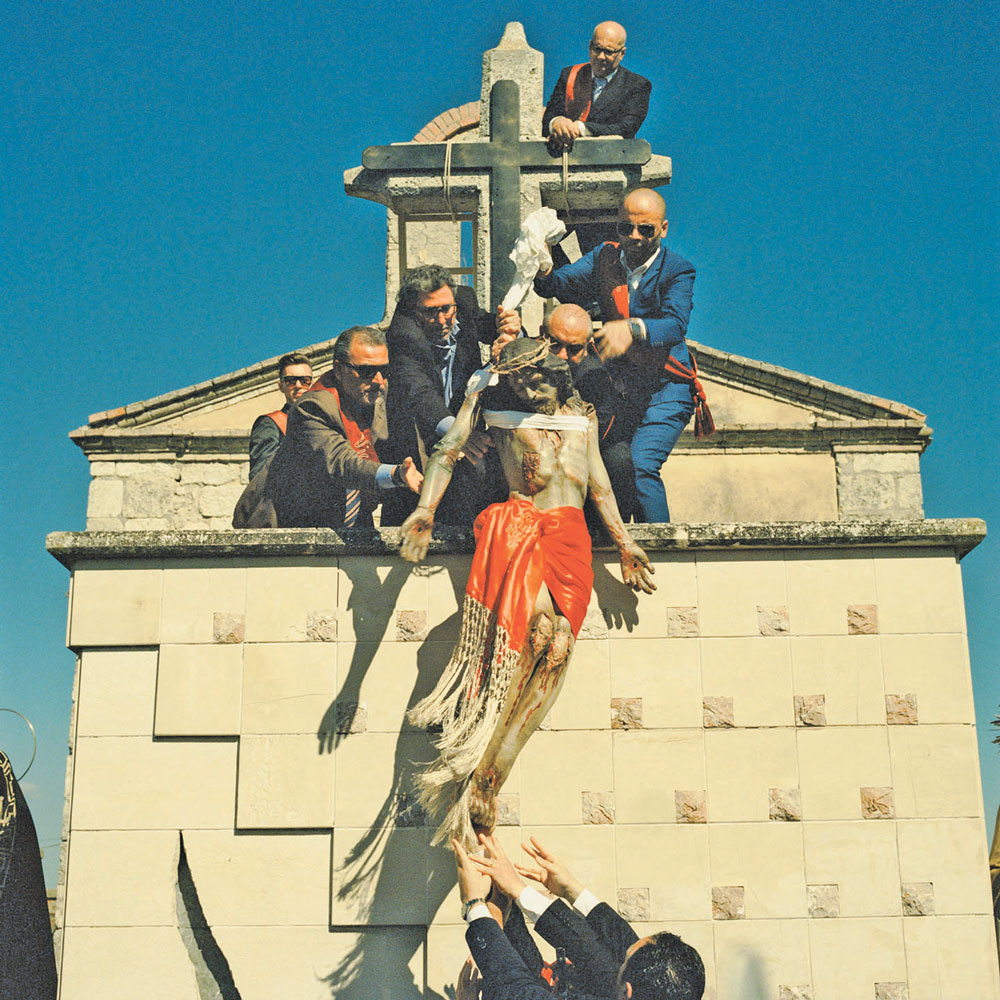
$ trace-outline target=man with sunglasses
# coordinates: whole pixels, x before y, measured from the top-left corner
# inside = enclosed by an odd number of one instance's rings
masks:
[[[481,344],[493,345],[494,353],[519,334],[521,326],[518,311],[500,309],[494,314],[479,307],[473,288],[457,285],[450,271],[433,263],[409,270],[403,278],[397,297],[397,306],[387,332],[390,368],[387,408],[391,441],[405,454],[418,455],[417,435],[426,456],[449,429],[463,403],[469,378],[482,367]],[[438,523],[471,526],[478,512],[492,500],[490,479],[500,480],[499,470],[485,460],[489,445],[488,435],[476,434],[466,443],[465,458],[455,471],[456,487],[450,491],[439,512]]]
[[[372,527],[374,509],[383,502],[382,524],[399,524],[407,511],[398,501],[409,491],[419,493],[423,478],[411,456],[393,463],[385,409],[388,355],[384,334],[379,329],[357,326],[342,332],[334,344],[333,365],[289,410],[286,436],[263,473],[251,481],[237,505],[233,527],[330,527],[335,529]]]
[[[599,354],[606,363],[620,397],[623,438],[629,440],[639,506],[637,518],[649,522],[669,522],[669,510],[660,470],[696,408],[699,435],[703,426],[711,434],[710,417],[685,340],[691,309],[695,266],[668,249],[663,241],[668,229],[663,198],[650,188],[637,188],[624,196],[616,231],[620,242],[606,242],[565,267],[538,273],[534,289],[541,296],[584,305],[598,300],[604,323],[596,338]]]
[[[290,353],[282,356],[278,363],[278,388],[285,398],[285,403],[280,409],[260,416],[255,420],[250,433],[249,450],[250,467],[249,478],[253,478],[263,467],[267,459],[277,450],[285,433],[290,406],[312,385],[312,372],[309,360],[302,354]]]

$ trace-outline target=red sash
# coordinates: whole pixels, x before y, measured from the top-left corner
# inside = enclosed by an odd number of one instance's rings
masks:
[[[591,107],[592,72],[590,62],[572,66],[567,81],[565,95],[565,115],[573,121],[586,121]],[[580,72],[584,67],[588,71],[583,74],[580,89],[582,93],[577,94],[576,90],[577,78]]]
[[[350,417],[340,401],[339,393],[335,387],[326,385],[321,378],[315,382],[309,391],[326,391],[333,395],[344,429],[347,440],[358,455],[377,463],[381,462],[376,452],[370,427],[362,429],[354,419]]]
[[[629,299],[625,268],[621,261],[619,243],[605,242],[598,253],[596,265],[599,295],[603,319],[607,321],[629,318]],[[688,384],[694,405],[695,431],[697,439],[711,435],[715,429],[714,419],[708,406],[706,393],[697,375],[697,363],[695,353],[689,348],[690,368],[669,355],[663,367],[670,381]]]
[[[282,436],[286,435],[287,427],[287,414],[283,410],[279,410],[266,414],[277,426]]]

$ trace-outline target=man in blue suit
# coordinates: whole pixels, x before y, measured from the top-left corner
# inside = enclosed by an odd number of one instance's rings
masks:
[[[638,188],[628,193],[622,202],[617,229],[620,243],[606,242],[569,265],[537,274],[534,286],[540,296],[585,305],[599,301],[604,324],[596,336],[599,352],[608,367],[624,405],[642,521],[669,522],[669,510],[660,470],[696,408],[700,419],[710,421],[710,415],[700,409],[705,400],[685,338],[691,310],[695,266],[667,248],[663,241],[668,229],[663,198],[650,188]]]

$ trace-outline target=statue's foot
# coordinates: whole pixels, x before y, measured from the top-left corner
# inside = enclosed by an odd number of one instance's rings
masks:
[[[491,835],[496,825],[497,813],[497,777],[495,771],[489,770],[484,773],[477,772],[473,775],[469,788],[469,805],[470,819],[477,835],[481,833]]]

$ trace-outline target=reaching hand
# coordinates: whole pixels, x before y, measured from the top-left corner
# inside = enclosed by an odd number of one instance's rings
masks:
[[[474,465],[478,465],[493,445],[492,439],[487,431],[481,428],[477,428],[472,431],[462,449],[462,455]]]
[[[405,457],[400,465],[399,475],[402,479],[404,484],[413,492],[419,495],[423,482],[423,475],[411,457]]]
[[[506,310],[502,305],[498,305],[495,319],[495,323],[498,334],[505,336],[509,336],[511,340],[519,334],[521,329],[521,321],[519,313],[516,309]]]
[[[500,333],[491,346],[491,358],[494,363],[499,360],[500,353],[504,346],[516,339],[518,333]]]
[[[548,890],[572,903],[582,892],[584,887],[555,855],[545,849],[536,838],[530,837],[531,843],[522,843],[522,847],[537,864],[538,868],[530,868],[526,866],[516,865],[516,870],[523,876],[531,878],[545,886]]]
[[[594,341],[603,362],[624,355],[633,344],[633,337],[628,320],[614,320],[604,324],[594,337]]]
[[[479,839],[490,855],[486,857],[473,856],[470,860],[479,870],[490,877],[494,885],[509,897],[516,899],[525,885],[513,864],[506,855],[498,841],[491,835],[479,834]]]
[[[430,543],[433,524],[433,514],[427,508],[417,507],[405,521],[401,527],[400,556],[406,560],[415,563],[420,562],[426,555]]]
[[[621,560],[622,576],[625,584],[634,590],[650,594],[657,588],[650,576],[655,572],[644,550],[634,542],[630,540],[623,545],[621,552]]]
[[[489,875],[485,875],[474,865],[473,860],[466,852],[458,839],[452,839],[451,843],[456,859],[459,892],[462,903],[478,898],[485,899],[490,891],[492,883]]]

